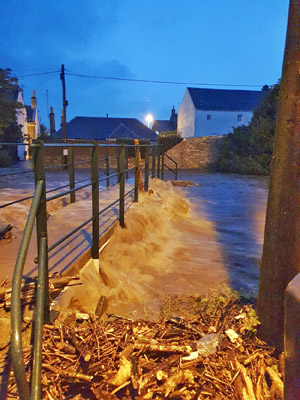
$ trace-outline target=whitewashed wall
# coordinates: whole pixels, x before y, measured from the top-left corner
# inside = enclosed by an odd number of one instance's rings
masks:
[[[190,95],[188,91],[187,89],[178,112],[178,116],[177,131],[182,135],[180,136],[185,138],[189,137],[193,137],[194,136],[195,126],[195,121],[196,111]]]
[[[220,135],[225,134],[232,132],[233,128],[239,126],[244,125],[248,125],[251,120],[253,113],[250,111],[208,111],[196,110],[195,124],[195,128],[193,136],[198,137],[208,136],[214,134]],[[241,122],[238,121],[238,115],[241,115]],[[207,118],[208,114],[211,116],[209,120]]]

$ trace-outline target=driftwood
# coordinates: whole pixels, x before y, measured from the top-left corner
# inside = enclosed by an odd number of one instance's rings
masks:
[[[188,399],[247,400],[282,399],[283,385],[278,360],[272,356],[274,349],[256,337],[252,306],[227,291],[226,295],[196,299],[191,297],[187,307],[194,310],[194,314],[184,318],[172,318],[164,312],[165,318],[158,322],[151,322],[143,320],[134,321],[117,316],[104,320],[95,315],[90,315],[89,319],[79,323],[74,319],[72,324],[65,325],[58,321],[52,325],[45,325],[43,334],[42,399],[80,399],[79,394],[84,392],[84,398],[95,399],[137,399]],[[209,347],[207,356],[203,352],[203,338],[213,338],[210,332],[215,332],[223,338],[213,355]],[[32,346],[24,349],[27,379],[30,380],[32,369]],[[8,396],[16,396],[16,386],[12,375],[9,380]],[[225,333],[230,329],[238,334],[237,339],[232,343]],[[198,341],[202,342],[201,355],[197,355]],[[172,313],[172,306],[167,308]]]
[[[5,239],[10,239],[12,236],[12,231],[11,233],[13,226],[9,224],[7,225],[0,225],[0,240]]]
[[[78,275],[73,277],[61,277],[49,278],[49,293],[51,294],[57,291],[62,290],[65,286],[69,286],[76,285],[81,283],[75,282],[70,281],[79,281]],[[27,283],[22,283],[21,288],[21,292],[20,296],[21,300],[21,306],[35,302],[36,290],[36,281]],[[5,309],[9,310],[11,306],[11,297],[12,287],[0,287],[0,301],[5,301]]]

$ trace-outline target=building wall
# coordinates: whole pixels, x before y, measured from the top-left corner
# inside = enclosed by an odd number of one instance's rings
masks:
[[[17,109],[16,114],[17,123],[22,126],[21,128],[23,141],[25,140],[27,133],[26,111],[25,107],[24,107]],[[25,155],[26,150],[24,146],[18,146],[17,149],[17,155],[20,160],[24,160],[26,157],[26,153]],[[17,102],[21,103],[24,106],[24,100],[23,95],[21,90],[19,90],[18,95]]]
[[[177,130],[180,135],[185,138],[194,136],[195,126],[195,117],[196,111],[190,95],[187,89],[178,112],[178,119]]]
[[[198,137],[184,139],[178,144],[169,150],[167,154],[177,162],[179,169],[199,169],[205,171],[212,170],[214,164],[221,153],[223,146],[223,136],[214,136]],[[165,157],[165,162],[170,168],[174,168],[174,164]]]
[[[218,134],[219,135],[227,134],[233,131],[233,127],[244,125],[248,125],[251,120],[253,113],[250,111],[210,111],[196,110],[196,116],[194,136],[197,137],[201,137]],[[240,121],[238,120],[240,115]]]

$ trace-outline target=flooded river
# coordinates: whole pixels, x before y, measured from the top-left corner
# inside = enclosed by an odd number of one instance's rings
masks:
[[[227,269],[231,287],[238,290],[242,289],[247,292],[251,289],[255,294],[258,288],[259,266],[262,249],[268,190],[268,178],[230,174],[203,174],[191,171],[180,171],[180,178],[199,183],[200,187],[191,187],[184,189],[191,202],[197,210],[203,209],[209,221],[214,224],[218,243],[221,249],[223,261]]]
[[[155,180],[151,182],[152,194],[142,195],[138,204],[134,204],[126,215],[126,230],[118,228],[100,256],[99,265],[92,261],[86,265],[81,275],[84,286],[68,290],[67,294],[60,299],[60,306],[72,306],[83,311],[94,312],[100,295],[107,297],[110,312],[135,317],[157,318],[161,305],[169,295],[207,294],[210,289],[216,288],[223,283],[246,294],[256,294],[258,286],[259,268],[262,247],[265,212],[267,196],[266,179],[216,174],[203,174],[187,171],[181,171],[180,178],[194,182],[199,185],[181,189],[173,188],[172,184]]]
[[[80,309],[93,312],[101,295],[107,296],[110,312],[129,314],[135,317],[143,314],[156,314],[165,295],[186,294],[205,294],[210,289],[224,282],[234,289],[256,294],[258,288],[259,266],[262,249],[264,225],[267,197],[267,180],[263,177],[201,173],[194,171],[179,171],[179,179],[193,182],[198,185],[178,189],[167,183],[154,180],[151,184],[153,193],[142,195],[138,204],[134,204],[126,214],[126,230],[118,229],[100,255],[100,265],[91,262],[80,276],[85,284],[68,291],[60,301],[60,305],[67,306],[71,304]],[[13,199],[16,194],[30,193],[33,189],[31,182],[32,178],[24,174],[17,184],[15,180],[1,182],[1,197],[3,202]],[[62,184],[66,181],[65,172],[51,174],[51,184],[46,185],[50,189],[54,183]],[[2,223],[14,218],[8,207],[0,210]],[[90,201],[85,194],[78,198],[81,202]],[[86,174],[82,171],[79,178],[84,178]],[[54,219],[56,206],[52,211]]]

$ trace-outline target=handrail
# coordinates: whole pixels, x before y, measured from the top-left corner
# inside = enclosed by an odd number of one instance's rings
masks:
[[[2,174],[1,173],[0,178],[10,176],[22,174],[35,172],[32,170],[25,170],[27,171],[22,171],[6,174]]]
[[[21,303],[20,296],[22,275],[30,241],[36,215],[42,197],[44,186],[44,180],[38,180],[33,200],[31,205],[19,250],[12,282],[11,307],[11,358],[16,382],[21,400],[28,400],[30,396],[28,383],[26,377],[22,348],[21,325]]]
[[[18,255],[12,283],[11,328],[11,350],[12,364],[20,400],[39,400],[41,396],[42,341],[42,335],[44,321],[48,321],[49,306],[48,301],[48,254],[58,246],[88,224],[92,222],[92,245],[91,252],[93,258],[99,258],[99,216],[119,202],[119,223],[121,227],[125,227],[124,212],[125,198],[130,194],[134,193],[133,200],[137,201],[141,183],[138,178],[144,174],[145,191],[148,191],[150,148],[153,156],[157,161],[157,173],[154,166],[154,173],[152,164],[152,178],[156,176],[163,178],[163,161],[164,153],[160,148],[149,144],[129,146],[135,148],[135,165],[129,169],[125,145],[102,145],[102,147],[119,147],[117,172],[110,173],[108,161],[109,157],[108,149],[106,155],[106,173],[105,177],[99,177],[99,154],[98,149],[100,145],[95,142],[84,146],[91,148],[91,161],[74,163],[72,149],[75,145],[69,145],[67,166],[72,177],[67,185],[46,191],[46,184],[44,160],[44,146],[49,147],[49,145],[38,142],[31,146],[35,149],[34,158],[34,168],[36,185],[34,195],[28,198],[33,198],[30,208]],[[31,394],[27,379],[23,357],[21,331],[21,301],[20,296],[22,276],[35,219],[37,220],[38,256],[38,273],[35,315],[35,324],[32,379],[31,384]],[[92,216],[49,247],[47,243],[46,202],[73,193],[88,186],[92,186]],[[111,177],[118,177],[119,189],[119,197],[103,209],[99,210],[99,183],[105,179],[109,183]],[[75,182],[74,173],[74,164],[91,163],[91,173],[90,178]],[[125,177],[129,171],[134,171],[135,181],[134,187],[126,193],[125,188]],[[66,187],[70,186],[70,190],[64,191],[53,196],[46,198],[46,194]],[[146,146],[145,163],[141,163],[140,147]],[[75,187],[79,182],[90,181],[83,185]],[[66,147],[64,143],[58,147]],[[16,202],[24,200],[19,198]]]
[[[171,171],[175,174],[175,180],[177,180],[178,172],[178,165],[176,161],[166,153],[163,155],[166,157],[175,164],[175,172],[172,168],[168,167],[165,163],[164,166],[165,166]]]

